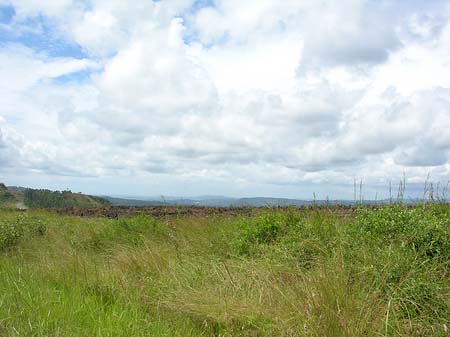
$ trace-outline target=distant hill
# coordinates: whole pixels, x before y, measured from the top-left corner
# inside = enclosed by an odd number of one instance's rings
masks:
[[[162,205],[179,206],[200,206],[221,207],[244,206],[258,207],[271,206],[300,206],[316,204],[318,205],[333,204],[353,204],[353,202],[341,200],[337,201],[318,200],[318,201],[296,199],[263,197],[243,198],[234,198],[218,196],[205,196],[184,198],[178,197],[173,197],[165,198],[165,197],[149,199],[148,198],[138,199],[138,197],[132,199],[124,198],[119,198],[104,196],[104,198],[111,202],[112,205],[119,206],[158,206]]]
[[[235,198],[216,196],[205,196],[184,198],[180,197],[140,197],[120,198],[104,196],[113,206],[159,206],[163,205],[174,206],[199,206],[222,207],[244,206],[255,207],[263,207],[268,206],[272,207],[281,206],[294,206],[317,205],[352,205],[359,204],[359,201],[338,199],[340,200],[317,200],[295,199],[283,198],[261,197]],[[370,205],[379,204],[390,204],[390,199],[382,200],[363,200],[362,204]],[[403,201],[406,204],[415,204],[423,201],[416,199],[408,199]]]
[[[70,191],[54,191],[43,189],[35,189],[20,187],[8,187],[1,183],[0,184],[0,207],[19,208],[52,208],[73,207],[80,208],[102,206],[111,204],[109,201],[101,197],[81,194],[82,193],[74,193]]]
[[[106,196],[102,196],[102,198],[108,201],[111,205],[118,206],[159,206],[167,204],[162,201],[151,200],[147,200],[129,199],[112,197]]]
[[[8,189],[3,183],[0,183],[0,207],[12,207],[17,201],[16,202],[16,197],[13,192]]]
[[[117,197],[105,196],[94,196],[68,191],[52,191],[44,189],[32,189],[23,187],[11,186],[6,186],[0,182],[0,207],[29,208],[52,208],[71,207],[82,208],[102,206],[106,205],[121,206],[199,206],[220,207],[247,206],[251,207],[280,206],[330,205],[352,205],[360,203],[350,200],[314,200],[263,197],[236,198],[221,196],[195,196],[186,198],[173,196],[150,197],[132,196]],[[365,204],[386,204],[391,203],[389,199],[375,201],[373,200],[366,200],[361,203]],[[403,201],[406,204],[415,204],[424,201],[417,199],[408,199]]]
[[[10,191],[23,192],[27,189],[26,187],[16,186],[9,186],[7,187]]]
[[[70,191],[53,191],[41,189],[40,190],[34,189],[27,189],[23,192],[24,198],[24,202],[27,207],[34,208],[50,208],[73,207],[81,208],[88,207],[94,207],[98,206],[109,205],[109,201],[103,198],[95,196],[86,195],[78,193],[73,193]]]

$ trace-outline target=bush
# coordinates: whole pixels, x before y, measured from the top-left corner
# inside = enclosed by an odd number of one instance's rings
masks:
[[[39,219],[37,219],[30,222],[29,222],[25,225],[22,224],[24,235],[32,237],[37,236],[43,236],[47,234],[47,226],[44,222]]]
[[[329,212],[320,210],[309,213],[307,217],[301,217],[301,213],[297,211],[297,220],[289,227],[287,232],[280,241],[280,246],[287,252],[289,256],[293,257],[296,265],[308,269],[313,267],[319,256],[324,255],[329,255],[336,246],[338,239],[338,229],[336,216]]]
[[[350,243],[350,250],[346,252],[349,263],[356,270],[365,269],[366,284],[376,287],[384,294],[394,299],[398,307],[397,311],[402,318],[426,317],[439,317],[446,313],[450,308],[445,292],[445,279],[448,275],[448,264],[450,260],[450,215],[448,205],[445,210],[442,205],[430,205],[410,208],[403,206],[396,205],[374,210],[363,208],[359,210],[354,223],[350,224],[348,231],[348,239]]]
[[[446,218],[447,219],[433,219],[427,222],[421,223],[422,226],[418,227],[410,241],[410,245],[421,255],[432,259],[434,258],[441,259],[444,261],[450,261],[450,219]]]
[[[254,218],[248,218],[241,220],[238,226],[237,238],[235,240],[234,244],[236,247],[238,254],[243,255],[248,255],[255,252],[255,248],[261,244],[269,244],[273,242],[278,238],[282,231],[283,221],[283,216],[279,213],[269,212]]]
[[[23,237],[29,237],[42,236],[47,233],[47,227],[40,219],[32,220],[28,219],[22,215],[19,215],[14,220],[0,221],[0,250],[13,246],[18,243],[19,239]]]
[[[116,223],[124,230],[128,232],[134,232],[143,233],[147,232],[151,230],[160,230],[158,222],[155,218],[143,215],[138,215],[138,216],[127,218],[119,218]]]
[[[379,244],[396,243],[400,244],[406,248],[412,248],[416,253],[429,258],[435,258],[450,259],[450,215],[449,210],[443,212],[442,205],[429,205],[426,207],[420,207],[408,208],[398,205],[383,208],[375,211],[366,209],[362,209],[358,212],[355,223],[350,228],[349,234],[354,238],[367,243]]]
[[[357,213],[355,222],[353,227],[351,227],[351,234],[354,234],[359,237],[364,237],[370,240],[374,239],[389,240],[391,241],[403,238],[405,233],[413,229],[420,220],[423,215],[420,208],[410,210],[400,205],[393,206],[385,207],[378,210],[371,210],[367,208],[360,208]]]
[[[2,250],[14,245],[18,242],[19,238],[23,235],[23,229],[21,225],[20,227],[20,223],[14,222],[13,223],[9,222],[2,222],[4,221],[0,222],[0,250]]]

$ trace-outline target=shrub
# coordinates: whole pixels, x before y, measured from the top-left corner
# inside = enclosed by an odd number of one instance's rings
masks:
[[[354,226],[350,228],[352,233],[359,237],[364,237],[370,240],[374,239],[389,240],[396,240],[403,237],[405,233],[413,228],[419,221],[422,215],[421,209],[417,208],[412,211],[400,205],[396,205],[394,206],[385,207],[378,210],[371,210],[367,208],[362,208],[358,209]]]
[[[426,222],[422,222],[420,227],[417,228],[410,240],[410,245],[421,255],[432,259],[437,258],[446,261],[450,261],[450,219],[446,218],[447,219],[431,219]]]
[[[23,235],[23,229],[19,222],[2,222],[4,221],[0,222],[0,250],[7,248],[16,244],[21,236]]]
[[[11,220],[4,220],[0,222],[0,250],[13,246],[18,243],[19,239],[23,237],[29,237],[42,236],[47,233],[47,227],[45,223],[39,219],[29,219],[22,215],[18,215],[15,219]]]
[[[395,205],[376,210],[371,210],[364,208],[359,210],[354,223],[350,224],[348,232],[348,239],[350,243],[350,250],[346,253],[353,268],[365,270],[366,283],[378,288],[382,293],[394,298],[398,306],[397,310],[402,318],[427,317],[438,317],[449,311],[449,303],[445,294],[445,277],[448,277],[448,262],[450,258],[450,215],[448,205],[446,212],[442,205],[428,205],[424,207],[415,207],[411,208]]]
[[[328,254],[335,248],[338,238],[338,229],[336,216],[325,210],[318,210],[311,213],[306,217],[297,211],[296,221],[288,227],[288,231],[280,241],[280,245],[288,254],[294,258],[294,262],[299,266],[303,268],[309,269],[314,266],[316,261],[319,256]]]
[[[269,212],[254,218],[248,218],[241,220],[237,234],[238,235],[235,241],[235,244],[238,254],[245,255],[253,253],[257,245],[264,244],[269,244],[273,242],[278,238],[282,231],[283,217],[280,213],[273,212]]]
[[[47,234],[47,225],[41,220],[39,218],[28,223],[26,226],[22,225],[24,231],[24,235],[35,236],[43,236]]]
[[[448,207],[446,213],[443,209],[441,205],[430,205],[426,207],[420,207],[408,208],[398,205],[383,208],[375,211],[366,209],[359,210],[354,224],[350,228],[349,234],[355,239],[376,244],[397,243],[406,248],[412,248],[416,253],[429,258],[437,258],[450,259],[450,215]]]
[[[160,229],[158,226],[158,222],[155,218],[143,215],[138,215],[138,216],[127,218],[119,218],[116,223],[123,229],[128,232],[133,232],[144,233],[150,230],[156,229],[156,230]]]

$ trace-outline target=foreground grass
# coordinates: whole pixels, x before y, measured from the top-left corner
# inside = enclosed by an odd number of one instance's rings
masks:
[[[18,212],[4,211],[0,213],[0,336],[273,336],[448,336],[450,316],[450,207],[441,205],[429,205],[408,209],[398,206],[391,206],[378,210],[361,209],[353,217],[342,217],[332,210],[311,210],[267,211],[252,217],[230,218],[225,217],[207,218],[184,217],[158,220],[144,216],[111,220],[64,217],[39,211]]]

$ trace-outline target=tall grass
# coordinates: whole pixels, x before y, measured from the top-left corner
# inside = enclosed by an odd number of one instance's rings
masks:
[[[17,212],[9,211],[0,213],[0,335],[11,336],[318,336],[448,336],[450,313],[450,209],[447,205],[437,204],[409,208],[391,205],[375,211],[362,207],[353,216],[342,216],[335,209],[271,210],[247,217],[186,217],[158,219],[143,216],[113,220],[66,217],[39,211]]]

